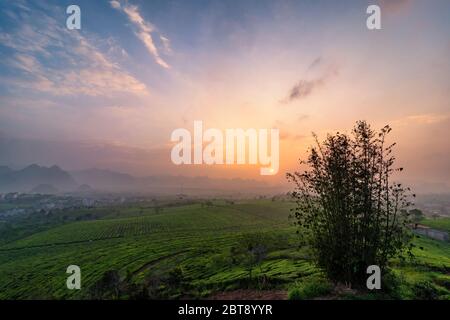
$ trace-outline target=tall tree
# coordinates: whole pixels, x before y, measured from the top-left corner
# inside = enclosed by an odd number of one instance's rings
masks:
[[[390,259],[395,256],[401,256],[405,250],[411,255],[411,233],[408,227],[409,220],[407,208],[411,205],[408,194],[410,190],[399,183],[390,182],[394,171],[402,171],[402,168],[394,169],[395,158],[392,152],[395,144],[387,145],[386,136],[392,129],[387,125],[378,133],[374,132],[365,121],[358,121],[350,135],[339,133],[328,135],[324,142],[320,143],[315,135],[316,146],[311,148],[307,161],[300,161],[300,165],[306,165],[306,170],[288,173],[286,177],[296,185],[292,194],[297,204],[293,212],[300,233],[312,249],[317,263],[326,273],[331,280],[351,284],[364,284],[367,276],[366,270],[369,265],[378,265],[384,272]]]

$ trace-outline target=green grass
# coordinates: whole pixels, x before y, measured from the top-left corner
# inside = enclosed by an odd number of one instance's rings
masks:
[[[450,232],[450,218],[438,218],[434,219],[426,219],[421,221],[420,223],[429,227],[445,231]]]
[[[216,267],[210,263],[209,257],[216,252],[229,256],[229,249],[245,232],[287,230],[291,228],[286,220],[290,204],[278,204],[255,202],[247,212],[248,203],[225,207],[215,206],[203,208],[199,205],[167,208],[160,214],[151,213],[143,216],[75,222],[56,227],[46,231],[40,232],[0,247],[0,298],[60,298],[83,297],[87,291],[70,291],[65,288],[65,270],[69,264],[77,264],[82,268],[83,288],[89,288],[106,270],[117,269],[123,274],[139,270],[145,265],[157,261],[151,268],[144,268],[136,277],[137,281],[150,273],[167,271],[163,264],[171,266],[181,264],[190,278],[197,279],[199,284],[210,284],[231,282],[237,279],[246,277],[245,270],[237,268],[231,272],[225,271],[218,275]],[[205,264],[210,267],[205,271]],[[179,251],[183,254],[173,255]]]
[[[322,276],[314,276],[303,279],[296,284],[289,292],[288,298],[291,300],[307,300],[324,296],[331,293],[333,288],[332,284]]]
[[[311,291],[315,284],[308,284],[309,279],[315,279],[321,274],[311,262],[307,248],[298,249],[295,229],[288,220],[289,210],[293,204],[286,202],[274,202],[266,200],[254,200],[229,205],[219,202],[212,206],[193,204],[168,207],[158,214],[153,209],[134,207],[113,207],[110,214],[104,210],[97,220],[71,222],[29,235],[17,240],[0,246],[0,299],[62,299],[85,298],[89,297],[89,289],[107,270],[117,270],[123,278],[130,273],[135,283],[142,283],[147,279],[165,276],[176,267],[180,268],[190,287],[182,293],[195,297],[203,297],[218,291],[231,290],[244,287],[260,289],[281,289],[302,291],[297,295],[304,297],[318,294]],[[396,272],[403,274],[410,285],[406,286],[404,297],[412,296],[412,284],[421,281],[429,281],[439,290],[439,297],[447,294],[449,280],[448,273],[450,266],[450,244],[417,237],[415,250],[416,262],[396,265]],[[232,262],[231,248],[238,246],[245,234],[257,233],[272,235],[275,243],[260,266],[253,269],[251,280],[248,271],[242,263]],[[69,291],[66,287],[66,267],[73,264],[80,266],[82,274],[82,290]],[[181,293],[174,293],[169,297],[179,297]],[[429,287],[423,286],[422,292]]]
[[[439,241],[430,239],[423,236],[415,237],[414,241],[415,247],[413,250],[413,253],[416,258],[417,262],[423,264],[430,266],[439,267],[445,266],[450,268],[450,244],[447,242]]]

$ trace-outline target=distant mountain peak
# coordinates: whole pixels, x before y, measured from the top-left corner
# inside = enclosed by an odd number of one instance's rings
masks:
[[[38,165],[36,164],[32,164],[28,166],[23,169],[23,170],[30,169],[38,169],[42,168]]]
[[[44,189],[46,189],[48,193],[54,193],[60,190],[72,191],[76,188],[77,184],[71,175],[67,172],[63,170],[58,166],[46,167],[34,163],[20,170],[16,171],[9,169],[0,169],[0,174],[2,177],[0,180],[0,191],[20,191],[25,192],[40,186]]]

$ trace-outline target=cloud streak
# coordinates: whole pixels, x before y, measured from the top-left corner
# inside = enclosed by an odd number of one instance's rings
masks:
[[[152,34],[157,32],[155,27],[150,23],[144,20],[138,9],[136,5],[123,4],[118,1],[114,0],[110,2],[111,7],[122,12],[124,12],[128,19],[132,22],[136,29],[135,34],[141,41],[152,56],[157,64],[164,68],[169,69],[170,67],[168,63],[161,57],[153,39]],[[165,37],[160,35],[160,38],[163,44],[165,49],[169,48],[169,39]]]
[[[138,95],[148,95],[147,86],[121,68],[94,45],[92,40],[75,31],[70,31],[65,28],[54,18],[40,11],[34,11],[29,13],[23,12],[21,14],[30,14],[29,20],[17,21],[17,27],[8,33],[0,32],[0,40],[2,44],[15,52],[9,58],[4,61],[5,66],[15,71],[14,75],[0,77],[0,81],[10,87],[46,93],[56,96],[71,96],[80,95],[109,97],[119,93]],[[23,22],[36,20],[34,27]],[[39,15],[38,19],[32,15]]]
[[[281,102],[285,104],[291,103],[296,100],[305,98],[309,96],[317,89],[325,85],[328,80],[338,74],[338,68],[335,66],[328,66],[320,75],[315,78],[311,79],[302,79],[297,82],[289,91],[286,98],[282,99]],[[318,68],[321,63],[322,65],[322,58],[317,58],[308,66],[308,71]]]
[[[433,125],[447,121],[450,119],[450,114],[448,113],[424,113],[426,114],[421,114],[411,115],[395,121],[393,121],[394,125],[401,126],[409,126],[414,124],[419,125]]]

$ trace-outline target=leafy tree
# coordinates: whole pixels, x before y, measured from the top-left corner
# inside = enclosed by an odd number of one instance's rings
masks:
[[[409,190],[398,183],[391,183],[391,177],[394,172],[403,170],[393,168],[395,158],[392,153],[395,144],[387,145],[386,136],[392,129],[387,125],[378,133],[374,132],[365,121],[358,121],[355,126],[351,135],[339,133],[329,135],[321,144],[315,134],[316,146],[311,148],[309,156],[306,161],[300,161],[300,165],[306,166],[305,170],[287,174],[287,178],[296,185],[292,194],[297,202],[293,214],[303,240],[309,244],[313,252],[317,265],[323,269],[331,280],[349,284],[364,285],[367,277],[366,270],[369,265],[377,265],[384,271],[390,258],[401,255],[405,250],[411,254],[411,233],[408,227],[409,220],[407,208],[411,205],[407,194]]]
[[[409,213],[413,221],[417,223],[424,219],[425,217],[422,211],[418,209],[413,209],[409,211]]]
[[[275,238],[263,233],[256,232],[243,235],[239,242],[237,247],[232,247],[230,251],[232,258],[234,262],[238,261],[242,264],[248,273],[249,279],[252,279],[253,272],[255,268],[259,267],[261,273],[262,262],[266,259],[269,250],[273,247]]]

